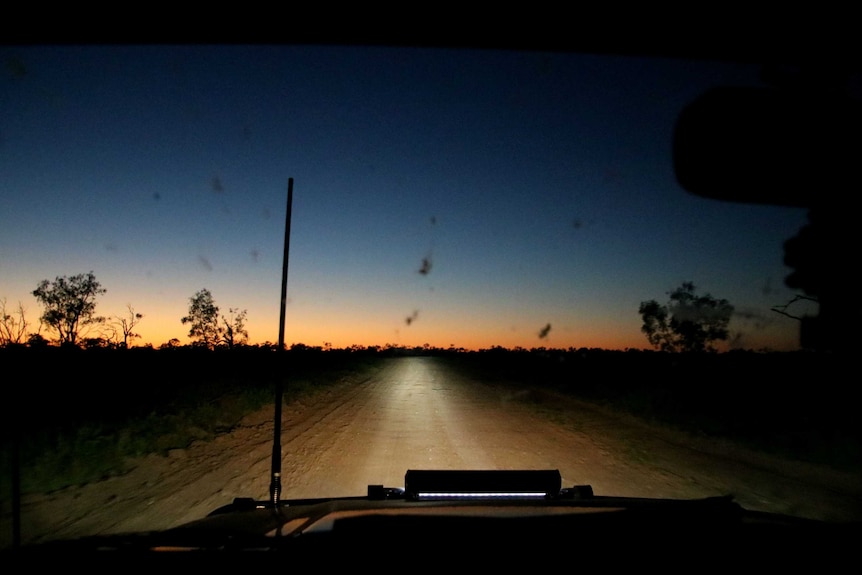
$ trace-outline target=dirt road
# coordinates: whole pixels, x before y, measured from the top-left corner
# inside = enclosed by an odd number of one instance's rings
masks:
[[[698,441],[616,416],[571,399],[481,382],[453,371],[443,362],[429,356],[389,359],[374,376],[363,382],[346,381],[309,399],[284,406],[282,440],[283,499],[364,494],[369,483],[401,487],[407,469],[559,469],[565,486],[589,483],[598,495],[691,498],[731,493],[747,508],[838,520],[859,520],[862,515],[862,483],[859,476],[763,457],[732,446]],[[25,496],[22,502],[22,543],[88,535],[169,528],[200,517],[238,497],[268,498],[271,474],[273,410],[269,407],[246,418],[240,427],[214,440],[171,452],[169,456],[142,457],[126,475],[49,494]],[[3,517],[3,548],[12,542],[9,515]]]

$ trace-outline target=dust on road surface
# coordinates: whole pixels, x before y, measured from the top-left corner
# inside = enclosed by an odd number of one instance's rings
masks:
[[[565,486],[590,484],[597,495],[686,498],[731,494],[746,508],[831,520],[860,520],[862,485],[859,475],[767,457],[727,444],[719,444],[652,427],[567,397],[480,381],[453,370],[446,362],[429,356],[386,359],[379,371],[365,381],[344,381],[309,398],[284,406],[282,429],[282,499],[364,495],[369,484],[401,487],[407,469],[559,469]],[[24,495],[21,506],[21,541],[25,544],[79,536],[166,529],[200,518],[237,497],[269,498],[275,410],[271,406],[249,416],[230,433],[171,452],[167,457],[153,455],[136,460],[128,474],[48,494]],[[7,513],[4,518],[3,547],[11,545],[11,522]]]

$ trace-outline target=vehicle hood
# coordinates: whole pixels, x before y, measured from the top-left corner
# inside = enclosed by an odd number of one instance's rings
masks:
[[[572,550],[621,562],[632,555],[661,553],[669,561],[694,554],[701,556],[761,558],[772,562],[818,558],[819,562],[836,560],[854,549],[845,542],[861,533],[860,524],[838,524],[745,510],[730,495],[689,500],[597,496],[589,485],[560,488],[557,470],[498,472],[408,470],[404,487],[369,486],[365,496],[267,501],[239,498],[196,521],[165,531],[98,536],[26,547],[20,551],[42,558],[97,552],[98,557],[167,557],[203,555],[224,558],[256,552],[274,552],[295,561],[304,560],[336,562],[382,552],[389,562],[405,555],[430,561],[465,553],[484,564],[552,556]]]

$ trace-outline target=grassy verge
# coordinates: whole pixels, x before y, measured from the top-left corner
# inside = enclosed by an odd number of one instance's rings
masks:
[[[186,447],[196,440],[206,440],[235,427],[244,416],[274,402],[276,383],[282,382],[286,404],[350,378],[360,382],[380,366],[381,355],[344,352],[302,352],[285,356],[262,351],[225,355],[194,351],[132,354],[124,352],[43,356],[29,353],[1,356],[8,373],[38,373],[38,381],[25,386],[17,401],[4,402],[2,445],[0,449],[0,501],[11,493],[11,476],[18,460],[22,492],[47,492],[125,472],[128,458]],[[549,418],[564,421],[568,418],[562,405],[548,399],[563,394],[687,433],[723,439],[783,457],[823,464],[842,470],[862,470],[862,450],[852,394],[846,383],[846,365],[809,356],[748,354],[689,358],[678,355],[595,351],[557,354],[508,352],[458,354],[449,357],[461,371],[475,378],[534,390],[518,397],[540,405]]]
[[[281,381],[283,402],[287,404],[341,382],[346,378],[362,380],[377,364],[366,357],[333,356],[298,358],[287,367],[276,363],[265,365],[270,357],[245,357],[240,364],[216,361],[216,366],[202,367],[200,357],[171,358],[171,362],[146,369],[120,391],[89,380],[70,390],[51,388],[44,390],[49,399],[41,401],[36,397],[18,403],[13,414],[8,414],[0,458],[0,500],[11,496],[13,471],[19,469],[20,493],[47,492],[124,473],[130,458],[154,453],[167,454],[170,450],[187,447],[196,440],[208,440],[235,427],[247,415],[274,403],[276,386]],[[97,365],[89,368],[91,374],[105,366]]]
[[[541,407],[554,420],[566,420],[565,408],[552,400],[560,394],[691,435],[725,440],[756,450],[785,458],[825,465],[843,471],[859,471],[862,467],[862,436],[855,411],[854,390],[846,376],[853,364],[839,358],[790,353],[748,353],[687,356],[678,354],[581,350],[562,353],[493,353],[475,354],[453,359],[458,368],[478,379],[533,391],[518,396]]]

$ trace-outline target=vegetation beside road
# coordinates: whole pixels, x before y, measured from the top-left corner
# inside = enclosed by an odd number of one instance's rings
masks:
[[[266,349],[209,350],[195,347],[161,350],[147,348],[87,350],[52,348],[0,348],[0,356],[7,373],[19,373],[19,381],[9,380],[3,405],[0,480],[2,499],[8,495],[14,460],[20,461],[22,492],[45,492],[124,472],[129,457],[168,452],[231,430],[246,415],[274,402],[276,385],[281,385],[285,404],[348,378],[360,378],[375,366],[373,358],[359,354],[298,349],[282,354]]]
[[[862,469],[859,431],[842,362],[819,354],[734,352],[718,354],[691,354],[635,351],[575,350],[508,350],[500,348],[478,351],[419,349],[323,349],[298,346],[284,352],[254,347],[219,350],[192,347],[156,350],[148,348],[115,349],[5,348],[0,353],[7,374],[19,374],[19,381],[7,380],[2,451],[2,498],[10,492],[9,481],[15,456],[21,462],[21,491],[45,492],[123,472],[128,458],[186,447],[196,440],[206,440],[235,427],[245,415],[273,403],[276,384],[281,383],[286,403],[349,378],[360,382],[378,367],[380,360],[397,355],[436,355],[479,380],[550,392],[529,394],[525,399],[537,402],[561,393],[694,434],[727,439],[779,455],[847,469]]]
[[[490,378],[516,386],[565,394],[638,417],[646,422],[669,426],[691,434],[729,440],[757,450],[788,458],[826,465],[843,470],[862,470],[862,431],[859,427],[854,386],[847,378],[853,367],[852,358],[827,353],[789,352],[670,353],[646,351],[567,350],[515,351],[493,350],[465,356],[460,366],[474,371],[477,378]],[[532,394],[532,401],[541,401],[538,395]]]

